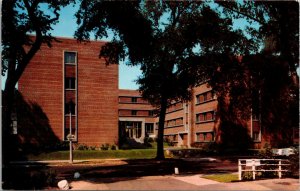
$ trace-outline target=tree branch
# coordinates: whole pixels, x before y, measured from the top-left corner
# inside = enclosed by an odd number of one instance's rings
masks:
[[[244,15],[244,16],[249,18],[250,19],[255,21],[263,25],[264,24],[265,24],[263,21],[258,19],[251,15],[241,11],[237,10],[225,5],[226,4],[222,4],[218,3],[219,5],[231,11],[235,12],[240,15]]]

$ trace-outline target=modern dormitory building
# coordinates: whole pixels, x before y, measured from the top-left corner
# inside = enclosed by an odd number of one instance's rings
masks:
[[[70,132],[75,136],[75,143],[98,146],[105,143],[118,144],[121,136],[133,139],[142,143],[145,137],[153,137],[157,136],[158,118],[154,113],[155,108],[142,98],[139,92],[135,90],[118,90],[118,65],[105,65],[105,58],[99,58],[100,48],[106,43],[101,41],[92,41],[88,43],[80,43],[73,39],[63,38],[58,38],[59,42],[54,41],[51,48],[43,45],[27,67],[18,84],[18,88],[25,100],[33,108],[39,107],[39,113],[45,116],[41,125],[37,125],[33,116],[33,123],[36,127],[30,129],[36,131],[42,128],[49,127],[48,131],[53,133],[60,140],[66,140]],[[194,88],[191,101],[185,102],[174,102],[167,109],[164,134],[166,139],[172,141],[175,145],[189,147],[194,144],[204,145],[208,143],[221,141],[220,132],[220,117],[216,115],[218,104],[216,96],[206,82]],[[252,115],[251,120],[246,122],[247,130],[249,135],[255,143],[256,148],[263,147],[265,142],[258,115]],[[18,121],[18,135],[22,141],[28,134],[28,130],[25,124],[26,120]],[[295,141],[299,141],[299,128],[294,131]]]
[[[79,43],[76,39],[58,38],[59,42],[53,41],[51,49],[47,45],[43,45],[28,65],[18,83],[18,88],[25,100],[29,104],[40,108],[40,113],[44,113],[46,117],[43,124],[35,126],[37,132],[41,128],[49,127],[49,134],[52,133],[60,140],[67,140],[67,136],[70,132],[70,121],[71,123],[72,133],[75,137],[75,143],[100,146],[105,143],[114,144],[118,143],[118,65],[106,65],[104,59],[99,57],[99,50],[106,43],[99,41],[92,41],[88,43]],[[18,135],[21,137],[26,135],[26,131],[24,122],[18,122]]]
[[[155,137],[155,131],[154,126],[155,120],[154,113],[154,109],[146,100],[142,99],[139,92],[135,90],[130,90],[120,89],[119,92],[119,132],[120,132],[119,136],[123,136],[134,139],[138,142],[143,142],[145,137]]]

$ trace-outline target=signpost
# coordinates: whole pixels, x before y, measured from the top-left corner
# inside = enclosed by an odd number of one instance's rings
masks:
[[[67,137],[68,141],[69,139],[70,151],[70,158],[69,163],[71,163],[72,165],[73,161],[73,153],[72,144],[72,140],[75,138],[73,134],[72,136],[72,121],[71,117],[72,119],[71,108],[70,111],[70,115],[69,113],[70,118],[69,125],[69,135]]]

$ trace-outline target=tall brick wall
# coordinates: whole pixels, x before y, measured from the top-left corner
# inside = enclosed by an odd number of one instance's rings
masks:
[[[93,41],[89,43],[79,43],[73,39],[60,38],[60,42],[53,42],[52,48],[43,45],[40,50],[31,61],[21,78],[18,85],[19,90],[28,102],[36,102],[47,115],[52,130],[59,139],[63,138],[63,82],[63,51],[76,51],[78,62],[78,143],[84,143],[88,145],[94,145],[98,146],[104,143],[116,144],[118,137],[118,65],[112,65],[106,66],[104,59],[99,59],[99,52],[101,47],[105,42]],[[66,71],[67,76],[73,72]]]

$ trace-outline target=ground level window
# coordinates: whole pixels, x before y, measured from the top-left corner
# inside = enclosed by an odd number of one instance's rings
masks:
[[[154,127],[153,123],[146,123],[145,126],[146,134],[154,134]]]
[[[260,137],[259,139],[259,132],[253,132],[253,140],[255,141],[259,141]]]

